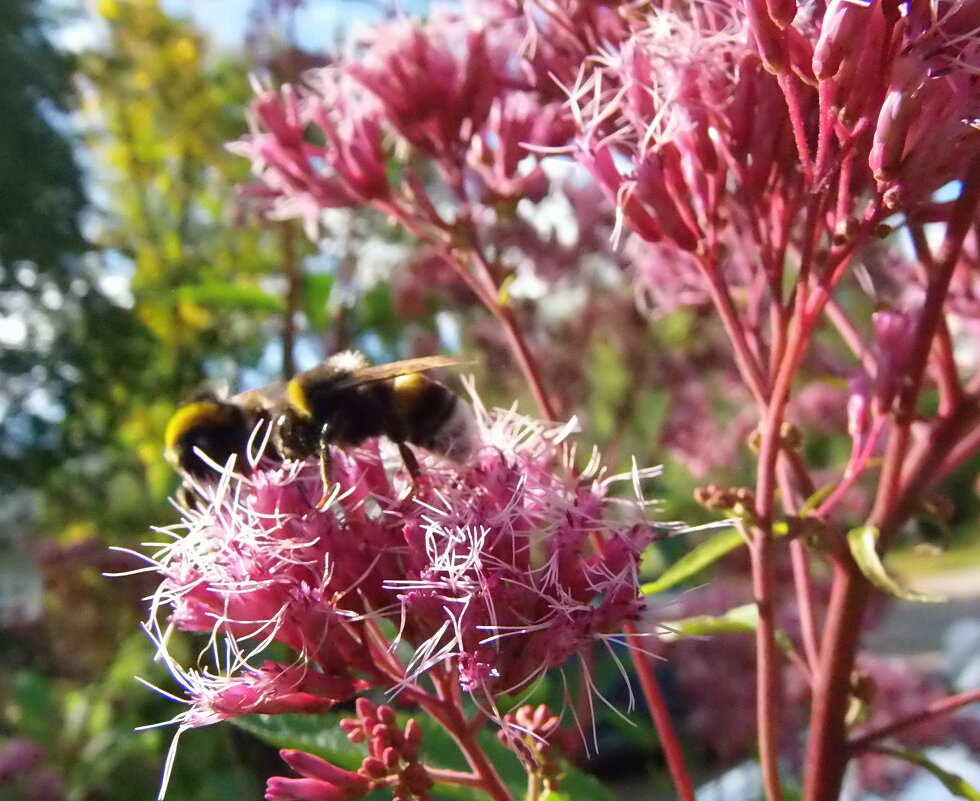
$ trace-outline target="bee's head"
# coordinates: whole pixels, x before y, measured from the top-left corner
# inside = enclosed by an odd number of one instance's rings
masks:
[[[250,433],[244,413],[234,404],[222,401],[211,395],[202,397],[179,408],[169,421],[165,433],[165,458],[177,470],[199,478],[215,473],[214,468],[194,450],[199,449],[212,461],[220,465],[225,463],[232,454],[243,455]]]

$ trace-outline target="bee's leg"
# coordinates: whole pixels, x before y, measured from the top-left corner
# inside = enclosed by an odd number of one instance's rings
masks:
[[[321,431],[319,441],[319,461],[322,484],[322,498],[316,503],[314,508],[318,510],[323,508],[329,499],[331,487],[330,474],[331,459],[329,446],[330,440],[330,429],[329,425],[324,425]]]
[[[413,482],[417,487],[421,474],[420,466],[417,459],[411,449],[403,442],[396,442],[397,446],[406,468],[411,476]]]

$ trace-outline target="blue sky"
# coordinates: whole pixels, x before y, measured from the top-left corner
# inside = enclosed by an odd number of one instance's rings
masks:
[[[351,27],[378,17],[383,4],[377,0],[306,0],[296,14],[296,32],[301,46],[313,49],[323,49],[324,45],[334,41],[338,28]],[[224,47],[240,46],[247,25],[248,15],[257,0],[161,0],[161,4],[166,11],[192,20],[212,37],[217,44]],[[425,0],[403,0],[400,5],[409,13],[416,14],[429,3]]]

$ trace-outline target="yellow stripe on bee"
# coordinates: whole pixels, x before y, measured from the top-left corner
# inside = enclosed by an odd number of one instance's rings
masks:
[[[193,427],[203,422],[223,422],[227,417],[227,413],[216,403],[205,401],[199,401],[184,405],[175,412],[168,422],[164,437],[166,458],[172,462],[176,462],[179,457],[177,450],[177,445],[180,439]]]
[[[287,396],[290,404],[297,413],[306,418],[312,418],[313,414],[308,397],[302,382],[299,378],[294,378],[287,384]]]

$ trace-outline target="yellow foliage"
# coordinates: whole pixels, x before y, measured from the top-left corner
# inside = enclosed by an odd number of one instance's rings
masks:
[[[97,13],[104,18],[111,21],[118,19],[120,15],[120,11],[119,4],[114,0],[100,0],[97,7]]]
[[[69,523],[59,534],[59,539],[63,544],[78,543],[87,541],[97,536],[97,533],[90,522],[77,522]]]
[[[193,330],[203,330],[210,324],[211,316],[207,309],[197,304],[182,300],[178,304],[178,314],[180,321]]]
[[[191,37],[185,36],[181,36],[175,43],[172,49],[176,60],[181,63],[188,64],[194,62],[198,56],[198,49],[195,41]]]

